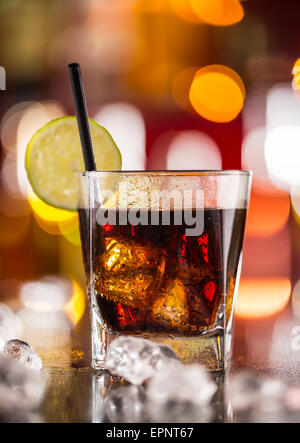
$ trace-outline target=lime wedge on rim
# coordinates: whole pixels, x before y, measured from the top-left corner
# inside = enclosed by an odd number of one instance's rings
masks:
[[[78,173],[84,170],[84,164],[76,118],[75,116],[68,116],[56,119],[44,126],[35,133],[28,144],[25,159],[25,166],[30,184],[37,196],[45,202],[57,208],[72,210],[76,210],[78,206],[78,194],[79,190],[78,181]],[[97,170],[102,171],[120,170],[122,161],[120,152],[108,131],[93,120],[89,119],[95,159]]]

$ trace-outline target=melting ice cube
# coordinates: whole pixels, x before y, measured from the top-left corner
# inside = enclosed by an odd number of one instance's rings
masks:
[[[163,367],[167,364],[179,364],[179,361],[175,352],[172,348],[166,345],[156,344],[151,341],[146,339],[128,336],[122,336],[114,340],[109,346],[104,366],[112,373],[121,377],[133,384],[139,385],[151,377]]]
[[[0,357],[0,414],[5,414],[14,413],[23,409],[32,410],[38,407],[43,399],[46,383],[46,375],[41,371],[27,369],[17,360]]]
[[[39,356],[29,344],[23,341],[19,340],[9,340],[5,345],[2,351],[2,355],[7,358],[17,360],[24,366],[29,369],[34,369],[38,370],[42,368],[42,362]]]
[[[199,407],[205,406],[209,404],[217,389],[217,385],[202,366],[194,364],[189,366],[179,365],[174,368],[171,366],[166,366],[159,371],[156,371],[154,375],[149,382],[147,389],[147,396],[152,403],[165,407],[171,404],[180,404]]]

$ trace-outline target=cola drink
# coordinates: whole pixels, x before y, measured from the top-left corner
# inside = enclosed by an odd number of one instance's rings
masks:
[[[121,210],[117,210],[116,224],[102,224],[94,223],[92,245],[93,254],[92,267],[92,283],[98,309],[104,323],[111,331],[125,333],[158,333],[190,336],[214,331],[230,318],[237,268],[242,247],[246,215],[246,209],[208,209],[195,210],[195,214],[203,218],[203,229],[199,235],[187,235],[187,226],[182,215],[171,210],[168,224],[160,223],[164,218],[163,212],[159,210],[154,219],[158,220],[158,224],[119,224],[118,220],[128,217]],[[91,263],[88,256],[88,245],[89,239],[85,236],[82,243],[85,264]],[[82,210],[80,215],[82,227],[87,217]],[[184,222],[180,225],[175,222],[181,218]]]

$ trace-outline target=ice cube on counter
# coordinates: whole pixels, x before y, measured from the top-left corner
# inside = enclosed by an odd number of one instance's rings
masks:
[[[146,339],[129,336],[122,336],[113,341],[108,348],[104,367],[109,370],[112,374],[122,377],[129,382],[136,385],[140,385],[156,373],[160,373],[160,370],[167,364],[173,365],[180,364],[177,356],[175,352],[172,348],[166,345],[158,344]]]
[[[44,396],[46,384],[46,376],[44,372],[24,367],[18,360],[0,357],[0,415],[10,414],[22,410],[34,410],[40,405]]]
[[[29,344],[23,341],[14,339],[7,341],[3,348],[1,353],[3,357],[10,359],[18,360],[20,364],[29,369],[34,369],[38,370],[42,369],[42,362],[39,356]]]
[[[148,384],[147,389],[147,395],[151,403],[161,405],[165,407],[169,404],[184,404],[187,406],[191,405],[197,407],[202,407],[209,404],[217,390],[217,386],[208,373],[203,367],[197,364],[191,365],[180,365],[175,368],[171,366],[166,366],[155,372]]]

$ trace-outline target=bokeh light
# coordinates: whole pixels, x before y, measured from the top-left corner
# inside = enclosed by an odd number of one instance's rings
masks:
[[[145,126],[144,119],[141,112],[135,106],[128,103],[113,103],[104,106],[101,108],[94,118],[99,124],[103,126],[109,131],[116,143],[122,155],[122,170],[143,170],[145,167]]]
[[[280,126],[270,131],[267,136],[265,146],[265,155],[268,172],[272,180],[275,184],[283,189],[289,190],[292,187],[300,185],[300,151],[299,147],[300,133],[300,126]]]
[[[267,134],[275,129],[279,127],[289,127],[291,126],[300,127],[300,103],[292,89],[290,83],[283,83],[281,84],[277,84],[268,90],[266,104],[266,120]]]
[[[123,73],[128,71],[135,64],[138,57],[139,45],[137,39],[136,19],[135,14],[136,0],[117,0],[110,2],[91,0],[85,3],[80,2],[74,7],[74,11],[79,8],[78,14],[82,13],[82,7],[85,9],[80,21],[70,19],[68,26],[59,26],[47,43],[46,54],[47,58],[46,62],[55,72],[72,60],[80,60],[88,72],[96,73],[95,87],[91,89],[91,96],[100,96],[103,88],[99,87],[99,76]]]
[[[25,154],[27,145],[35,131],[39,129],[44,125],[50,121],[66,114],[65,109],[57,102],[45,101],[43,102],[37,102],[30,105],[23,113],[18,126],[17,133],[17,174],[19,187],[22,194],[25,198],[27,195],[27,189],[29,184],[24,166],[25,160]]]
[[[298,58],[294,64],[293,71],[292,69],[293,79],[292,83],[294,91],[300,91],[300,58]]]
[[[13,198],[11,194],[8,193],[6,189],[2,188],[0,195],[0,214],[4,214],[9,217],[17,217],[29,215],[31,212],[30,206],[27,200],[18,198]]]
[[[193,9],[190,1],[188,0],[169,0],[169,5],[171,10],[179,17],[184,20],[188,22],[194,23],[198,23],[202,21],[201,20],[196,14]]]
[[[85,309],[85,301],[86,301],[85,297],[85,293],[79,284],[74,280],[72,280],[73,290],[72,295],[70,300],[65,307],[65,311],[74,325],[77,324],[82,317],[84,313]]]
[[[38,197],[29,186],[28,189],[28,201],[33,212],[36,221],[40,227],[50,235],[61,235],[63,229],[65,234],[69,233],[73,229],[69,227],[71,222],[77,219],[77,213],[70,211],[56,208],[47,204]],[[66,223],[66,227],[62,226]]]
[[[245,89],[242,80],[237,73],[228,67],[220,65],[209,65],[197,71],[191,85],[189,96],[191,103],[193,107],[199,115],[208,120],[216,122],[223,123],[231,121],[237,117],[243,107],[245,96]]]
[[[166,131],[158,136],[155,140],[152,146],[149,154],[147,160],[147,170],[167,170],[167,156],[170,144],[177,133],[176,131]]]
[[[283,191],[276,187],[270,180],[267,169],[264,150],[265,146],[266,131],[265,127],[258,127],[248,132],[243,141],[242,146],[242,168],[252,170],[253,174],[252,185],[252,189],[258,193],[266,195],[283,194]]]
[[[14,105],[8,109],[2,118],[0,128],[1,143],[5,151],[11,151],[16,152],[17,136],[17,129],[21,118],[25,110],[34,104],[34,102],[27,101],[25,102],[20,102]]]
[[[1,183],[4,189],[9,196],[14,199],[19,199],[23,198],[20,191],[18,184],[17,168],[15,156],[10,153],[8,153],[4,158],[1,169]]]
[[[71,330],[81,318],[85,310],[85,294],[82,288],[74,279],[58,275],[49,275],[38,280],[25,282],[20,291],[20,298],[22,305],[18,313],[24,324],[24,339],[29,340],[32,345],[43,348],[48,348],[65,346],[69,342]]]
[[[268,173],[270,178],[275,185],[285,190],[289,190],[294,187],[300,184],[300,177],[299,173],[300,157],[299,143],[300,131],[300,103],[297,99],[289,83],[273,86],[268,92],[267,98],[266,121],[267,135],[265,145],[265,156]]]
[[[29,188],[28,193],[28,199],[31,207],[35,214],[41,218],[46,221],[55,223],[56,222],[66,222],[73,219],[77,217],[77,213],[70,211],[56,208],[47,204],[43,201],[33,192],[31,188]]]
[[[297,223],[300,225],[300,188],[295,188],[291,190],[290,196],[291,200],[291,204],[292,212]]]
[[[40,353],[42,349],[48,349],[55,348],[56,353],[58,353],[61,347],[70,343],[72,325],[68,317],[67,313],[62,310],[50,311],[46,312],[42,311],[38,311],[27,307],[22,307],[18,312],[18,313],[24,325],[24,331],[22,339],[30,344],[34,347],[41,357],[45,367],[44,356]],[[70,349],[68,347],[68,353],[70,353]]]
[[[24,199],[24,196],[21,191],[19,183],[19,176],[25,173],[24,162],[18,166],[17,163],[18,154],[17,149],[17,135],[20,122],[27,109],[35,105],[35,102],[21,102],[12,106],[5,114],[1,122],[1,142],[4,148],[4,154],[1,169],[1,182],[3,189],[7,195],[6,196],[6,200],[14,200],[14,205],[16,205],[16,200]]]
[[[272,316],[282,311],[289,302],[291,290],[291,284],[288,278],[261,278],[257,279],[242,279],[239,286],[238,296],[236,302],[235,313],[236,317],[257,319]]]
[[[167,169],[172,170],[182,170],[205,169],[221,169],[222,165],[221,153],[215,141],[208,135],[199,131],[184,131],[177,134],[170,143],[167,155]]]
[[[64,308],[70,300],[71,293],[72,289],[69,280],[64,279],[54,276],[47,276],[37,281],[30,281],[24,284],[20,292],[20,297],[24,307],[32,309],[41,312],[45,312],[58,311],[64,309]]]
[[[249,132],[245,137],[242,144],[242,168],[252,170],[253,174],[253,181],[252,186],[255,187],[256,183],[261,184],[261,187],[268,188],[269,180],[265,162],[264,152],[265,136],[265,132],[266,132],[264,127],[259,127]]]
[[[135,3],[136,11],[139,12],[151,14],[165,14],[169,12],[169,0],[152,0],[150,3],[149,1],[145,2],[144,0],[136,0]]]
[[[58,222],[58,225],[60,232],[65,239],[70,243],[75,246],[80,246],[81,244],[80,234],[79,227],[79,223],[78,214],[75,215],[75,216],[68,220],[60,222]]]
[[[266,125],[266,106],[267,94],[266,89],[261,86],[257,86],[252,89],[248,87],[247,94],[247,99],[244,107],[242,113],[242,121],[243,131],[244,137],[250,132],[263,129]]]
[[[193,107],[191,105],[189,98],[189,90],[196,72],[198,71],[199,67],[190,67],[182,70],[177,73],[173,80],[172,85],[172,95],[175,101],[179,107],[186,111],[192,112],[194,113]]]
[[[237,23],[243,19],[244,15],[243,8],[239,0],[190,0],[190,3],[195,14],[204,22],[212,25],[221,26],[226,26],[231,25]]]
[[[290,211],[290,202],[289,195],[285,193],[271,195],[263,195],[252,191],[246,226],[246,234],[261,237],[269,237],[280,231],[284,227],[288,220]]]
[[[293,289],[292,294],[292,308],[294,316],[299,320],[300,320],[300,280],[298,280]]]
[[[290,277],[292,270],[292,251],[294,246],[292,243],[288,222],[283,228],[271,235],[249,235],[247,225],[246,228],[246,234],[244,243],[243,258],[243,278],[256,278],[275,277],[286,278]]]

